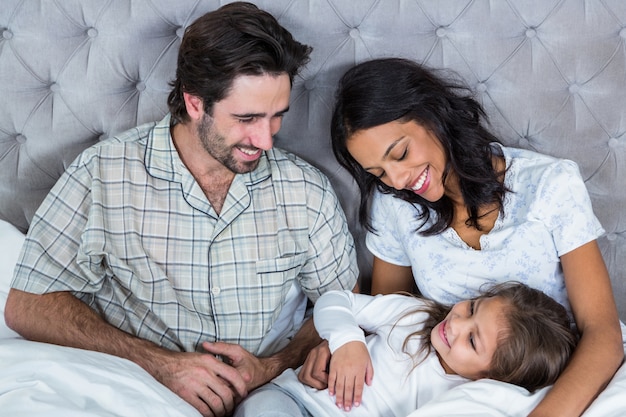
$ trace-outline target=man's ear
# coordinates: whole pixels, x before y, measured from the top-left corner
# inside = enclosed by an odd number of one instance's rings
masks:
[[[190,94],[183,91],[184,100],[187,112],[189,116],[192,120],[200,120],[204,113],[203,102],[201,98]]]

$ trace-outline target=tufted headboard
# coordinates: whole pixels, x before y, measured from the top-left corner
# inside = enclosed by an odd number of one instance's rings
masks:
[[[256,4],[274,14],[299,40],[314,47],[311,62],[295,83],[290,111],[276,139],[276,145],[292,151],[320,167],[329,176],[341,198],[358,245],[365,290],[371,262],[363,243],[364,233],[356,223],[356,190],[350,178],[333,159],[329,141],[329,123],[335,85],[342,73],[354,63],[378,56],[405,56],[432,66],[454,69],[468,81],[491,116],[493,128],[506,144],[571,159],[579,164],[597,214],[607,232],[599,242],[610,272],[622,320],[626,320],[626,95],[626,2],[619,0],[255,0]],[[3,0],[0,9],[0,217],[26,231],[36,208],[59,176],[80,151],[102,139],[146,121],[158,120],[167,111],[166,100],[175,66],[177,50],[184,28],[200,15],[227,2],[213,0]]]

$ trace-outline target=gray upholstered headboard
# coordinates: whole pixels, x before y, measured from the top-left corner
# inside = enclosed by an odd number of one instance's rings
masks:
[[[376,56],[406,56],[435,67],[455,69],[473,87],[492,118],[494,128],[505,143],[575,160],[580,166],[597,214],[607,232],[599,244],[609,267],[622,319],[626,319],[626,66],[626,1],[616,0],[256,0],[257,4],[274,14],[301,41],[314,46],[312,60],[294,87],[291,109],[276,140],[277,146],[289,149],[318,165],[329,175],[341,197],[359,245],[361,266],[366,276],[370,261],[362,243],[363,232],[355,223],[355,190],[347,174],[337,166],[330,149],[328,127],[336,80],[352,64]],[[159,119],[167,110],[165,102],[175,65],[177,48],[185,26],[200,15],[225,3],[215,0],[4,0],[0,9],[0,217],[25,231],[38,205],[60,174],[82,149],[110,135],[146,121]]]

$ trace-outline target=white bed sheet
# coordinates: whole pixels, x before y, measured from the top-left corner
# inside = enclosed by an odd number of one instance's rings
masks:
[[[4,320],[4,306],[13,270],[24,236],[11,225],[0,220],[0,321],[0,415],[15,417],[85,417],[89,416],[108,417],[197,417],[201,414],[134,363],[120,358],[101,353],[27,341],[6,327]],[[413,413],[408,417],[498,417],[525,416],[544,397],[547,388],[530,394],[524,389],[508,384],[483,379],[458,386]],[[626,417],[626,365],[622,365],[608,387],[588,409],[583,417]],[[624,344],[626,352],[626,327],[622,326]]]
[[[201,416],[196,410],[134,363],[120,358],[96,352],[75,349],[13,338],[0,341],[0,415],[15,417],[114,417],[196,417]]]

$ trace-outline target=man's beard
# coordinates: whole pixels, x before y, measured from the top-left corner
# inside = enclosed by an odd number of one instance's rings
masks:
[[[215,159],[231,171],[237,174],[241,174],[253,171],[258,165],[259,160],[251,161],[237,161],[233,154],[233,146],[226,146],[226,138],[220,134],[214,126],[211,116],[205,113],[202,118],[197,128],[197,133],[204,149]]]

